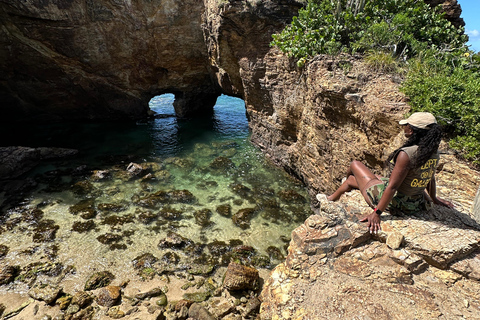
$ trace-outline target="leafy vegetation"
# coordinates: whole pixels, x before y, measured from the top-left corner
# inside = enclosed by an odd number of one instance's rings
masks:
[[[422,1],[418,0],[308,0],[307,4],[280,34],[273,35],[272,44],[290,56],[297,58],[297,64],[300,68],[312,57],[319,54],[335,55],[340,53],[363,54],[366,62],[372,69],[382,72],[396,72],[399,65],[408,71],[401,90],[411,98],[412,111],[428,111],[435,114],[451,139],[450,146],[458,151],[467,159],[480,163],[480,56],[475,54],[466,47],[467,38],[462,27],[456,28],[445,18],[439,7],[433,9]]]

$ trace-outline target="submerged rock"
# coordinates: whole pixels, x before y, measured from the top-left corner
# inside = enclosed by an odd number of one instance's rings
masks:
[[[33,240],[35,242],[46,242],[53,241],[56,237],[56,233],[59,228],[59,226],[55,224],[55,221],[51,220],[43,220],[38,223],[38,224],[33,231],[34,231]]]
[[[84,287],[86,291],[92,290],[107,286],[108,285],[113,281],[115,277],[111,272],[107,271],[100,271],[102,272],[97,272],[90,276],[88,280],[86,282]]]
[[[84,233],[89,231],[95,229],[96,225],[94,221],[93,220],[89,220],[84,222],[76,221],[74,222],[72,226],[72,231],[74,231],[80,233]]]
[[[176,203],[184,203],[186,204],[195,202],[196,200],[195,196],[189,191],[187,190],[173,190],[168,193],[170,198],[171,202]]]
[[[128,210],[128,204],[123,203],[101,203],[97,205],[98,210],[99,210],[103,212],[118,212],[125,211],[127,208]]]
[[[137,208],[135,212],[136,216],[137,214],[137,219],[144,224],[149,224],[158,219],[159,214],[149,210],[143,210],[139,208]]]
[[[158,247],[162,249],[168,248],[169,249],[181,249],[191,245],[195,243],[193,241],[178,234],[173,232],[169,232],[166,237],[159,242]]]
[[[216,211],[219,214],[225,217],[230,217],[231,215],[231,205],[227,204],[223,204],[225,205],[221,205],[217,206]]]
[[[141,269],[145,268],[152,267],[157,260],[158,262],[158,260],[153,254],[149,253],[145,253],[140,256],[136,257],[132,262],[134,268],[137,269]]]
[[[100,243],[105,244],[112,244],[112,243],[121,241],[123,238],[123,236],[119,234],[107,233],[104,234],[99,236],[98,235],[97,239]]]
[[[91,219],[95,217],[96,215],[95,203],[94,199],[86,199],[80,201],[76,204],[70,207],[69,208],[69,212],[74,215],[80,215],[82,218],[87,219]]]
[[[3,264],[1,264],[0,267],[0,285],[8,284],[9,283],[13,281],[17,275],[19,271],[19,267],[17,266],[11,266]]]
[[[280,199],[287,203],[306,203],[306,201],[305,197],[301,195],[297,192],[293,190],[283,190],[277,193]]]
[[[158,215],[167,220],[177,220],[181,219],[183,211],[177,210],[169,206],[164,206],[158,213]]]
[[[195,220],[197,224],[203,227],[209,226],[209,225],[213,223],[210,220],[212,213],[210,209],[201,209],[203,210],[198,210],[194,212],[194,214]]]
[[[86,180],[82,181],[80,181],[76,183],[71,187],[71,191],[77,195],[81,196],[85,196],[93,192],[95,189],[92,183]]]
[[[254,208],[246,208],[244,209],[240,209],[237,213],[232,216],[232,220],[234,224],[243,229],[246,229],[250,227],[250,221],[253,217],[256,211]]]
[[[229,187],[234,193],[243,198],[246,199],[250,198],[252,196],[252,192],[251,189],[241,184],[231,184]]]

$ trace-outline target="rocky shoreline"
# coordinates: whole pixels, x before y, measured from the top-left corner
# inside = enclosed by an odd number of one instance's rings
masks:
[[[369,211],[359,191],[354,191],[346,194],[337,202],[322,202],[317,205],[316,214],[308,218],[303,225],[294,230],[285,262],[274,269],[264,287],[261,297],[263,302],[260,314],[260,319],[348,319],[352,318],[399,319],[480,319],[480,226],[473,218],[473,200],[480,182],[479,172],[456,160],[454,156],[444,156],[437,177],[438,196],[454,201],[456,209],[449,209],[437,206],[430,210],[414,216],[393,216],[387,213],[382,218],[382,231],[376,235],[371,235],[363,224],[358,222],[360,216]]]

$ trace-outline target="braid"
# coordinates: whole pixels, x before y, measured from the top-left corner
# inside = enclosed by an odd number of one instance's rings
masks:
[[[435,123],[429,126],[430,129],[422,129],[412,126],[413,133],[410,137],[402,146],[391,153],[387,159],[386,163],[390,163],[391,160],[396,158],[397,154],[402,148],[417,145],[419,146],[414,158],[411,161],[410,166],[413,168],[417,168],[421,166],[430,158],[432,154],[437,152],[441,140],[442,134],[441,126]]]

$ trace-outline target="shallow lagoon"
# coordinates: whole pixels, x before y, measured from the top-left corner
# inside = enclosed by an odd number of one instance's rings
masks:
[[[40,126],[10,137],[9,145],[48,146],[79,149],[79,156],[74,159],[42,164],[31,175],[37,183],[37,188],[22,204],[3,213],[6,218],[0,237],[0,242],[10,249],[2,260],[9,265],[18,265],[24,270],[27,265],[41,261],[61,265],[62,273],[73,265],[75,270],[66,274],[63,283],[71,283],[74,290],[81,290],[85,277],[95,271],[109,270],[125,280],[134,272],[133,261],[142,254],[149,253],[156,257],[166,272],[190,269],[194,263],[216,265],[228,263],[228,253],[240,245],[254,248],[253,263],[260,267],[272,267],[282,260],[292,230],[304,221],[311,212],[305,188],[281,170],[272,166],[250,142],[243,100],[225,96],[219,98],[212,118],[180,121],[174,117],[172,94],[152,98],[151,109],[159,114],[154,120],[135,124],[79,124]],[[186,246],[172,247],[158,244],[173,235],[183,237],[195,245],[195,249],[187,250]],[[94,213],[86,214],[84,203]],[[23,287],[17,283],[17,291]]]

